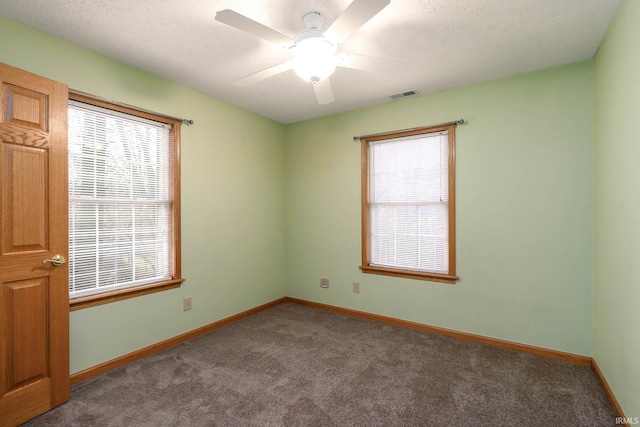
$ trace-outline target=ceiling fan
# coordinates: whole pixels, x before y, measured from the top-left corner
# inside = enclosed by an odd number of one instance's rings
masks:
[[[217,12],[215,19],[220,22],[280,46],[286,49],[291,49],[294,55],[293,59],[247,76],[233,82],[235,86],[244,87],[292,69],[304,80],[312,83],[318,104],[327,104],[333,102],[334,98],[329,76],[339,67],[382,72],[396,71],[401,62],[346,53],[338,53],[339,46],[349,37],[390,3],[390,0],[354,0],[326,30],[321,29],[325,19],[317,12],[306,13],[303,18],[307,29],[291,38],[232,10],[226,9]]]

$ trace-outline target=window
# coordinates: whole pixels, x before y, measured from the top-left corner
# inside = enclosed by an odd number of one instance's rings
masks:
[[[143,112],[72,93],[69,104],[68,146],[69,156],[69,289],[72,310],[181,286],[179,222],[180,216],[179,181],[179,121]]]
[[[444,125],[361,138],[362,150],[362,272],[450,283],[457,281],[455,266],[455,124]]]

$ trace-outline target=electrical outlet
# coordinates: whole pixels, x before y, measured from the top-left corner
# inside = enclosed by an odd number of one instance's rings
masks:
[[[328,288],[329,286],[329,279],[325,278],[321,278],[320,281],[320,286],[323,288]]]
[[[353,292],[356,293],[360,293],[360,283],[358,282],[353,282]]]
[[[192,309],[192,297],[188,296],[183,298],[183,311],[188,311]]]

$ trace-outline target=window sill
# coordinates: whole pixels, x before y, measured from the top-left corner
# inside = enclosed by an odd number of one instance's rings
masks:
[[[421,272],[406,270],[400,270],[388,268],[368,266],[359,266],[363,273],[370,274],[374,274],[398,277],[412,279],[454,284],[460,277],[453,275],[446,275],[431,273]]]
[[[95,306],[123,300],[149,294],[163,291],[180,287],[182,283],[186,279],[175,279],[168,281],[162,282],[130,288],[94,295],[72,299],[69,302],[69,310],[73,311]]]

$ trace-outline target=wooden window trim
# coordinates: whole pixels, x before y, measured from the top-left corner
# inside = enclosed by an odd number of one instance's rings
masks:
[[[360,268],[363,273],[398,277],[453,284],[460,278],[456,275],[456,266],[455,203],[455,123],[433,126],[376,135],[361,138],[361,187],[362,263]],[[369,142],[430,133],[447,130],[449,147],[448,168],[448,179],[449,207],[448,213],[449,231],[448,239],[449,261],[448,275],[442,274],[418,271],[389,268],[371,265],[370,242],[370,225],[369,188]]]
[[[70,300],[70,311],[73,311],[95,306],[123,300],[149,294],[163,291],[180,287],[184,279],[174,280],[133,287],[84,297],[75,298]]]
[[[171,258],[172,276],[170,280],[106,292],[94,295],[70,299],[69,304],[70,311],[96,306],[180,287],[183,281],[181,270],[181,205],[180,136],[181,124],[179,120],[115,104],[79,93],[69,92],[69,100],[77,101],[171,125],[172,129],[173,145],[171,173],[172,198],[171,207],[172,222],[171,233]]]

